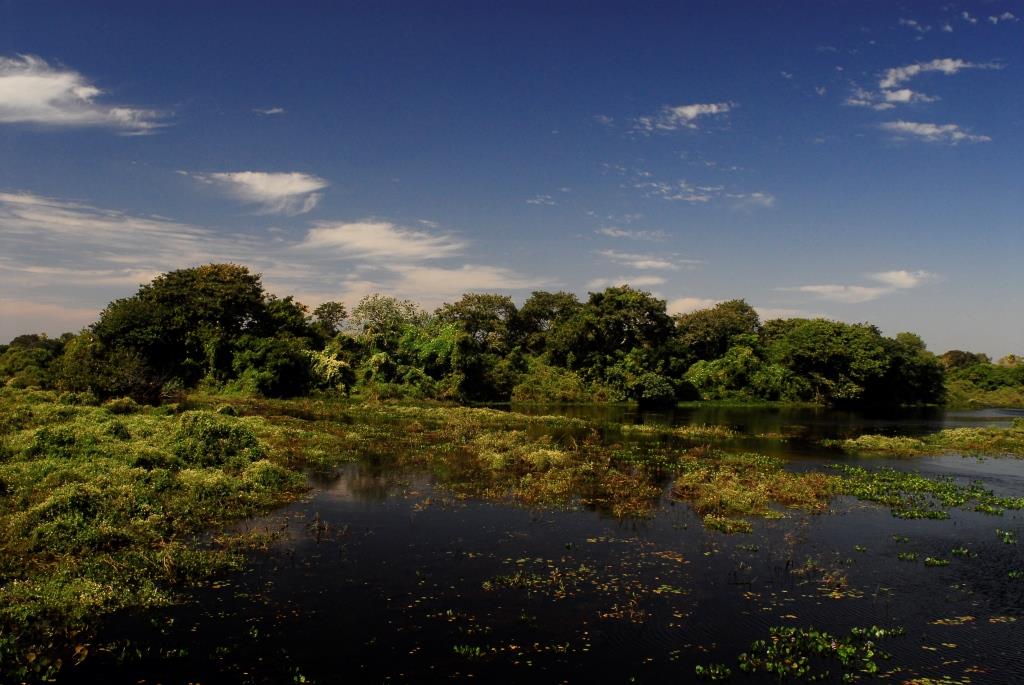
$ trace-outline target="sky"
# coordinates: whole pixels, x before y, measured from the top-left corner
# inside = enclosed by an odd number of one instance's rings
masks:
[[[1001,356],[1024,348],[1024,2],[852,2],[392,2],[98,3],[0,0],[0,342],[24,332],[73,332],[93,321],[103,306],[165,271],[213,262],[239,262],[262,274],[267,290],[312,306],[333,299],[352,307],[370,291],[412,299],[430,309],[469,292],[505,292],[520,304],[534,290],[567,290],[581,295],[623,282],[652,292],[677,313],[743,297],[766,318],[804,316],[877,324],[887,335],[913,330],[936,352],[962,348]]]

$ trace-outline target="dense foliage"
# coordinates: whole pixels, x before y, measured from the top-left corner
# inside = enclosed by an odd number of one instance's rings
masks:
[[[89,392],[100,398],[127,396],[151,404],[178,391],[197,387],[278,397],[299,396],[315,391],[355,392],[368,397],[405,397],[473,401],[632,401],[651,404],[686,400],[789,401],[855,405],[942,403],[951,378],[954,399],[968,401],[972,392],[1022,392],[1024,367],[1013,355],[993,365],[984,355],[955,351],[937,357],[911,332],[888,338],[872,325],[799,318],[761,322],[756,310],[740,299],[672,318],[663,300],[625,285],[591,293],[585,302],[568,292],[535,292],[519,307],[504,295],[469,293],[429,314],[413,302],[379,294],[366,296],[350,310],[340,302],[323,302],[312,311],[291,297],[279,298],[264,291],[260,276],[237,264],[211,264],[163,274],[131,296],[111,302],[88,330],[51,339],[41,335],[22,335],[0,350],[0,375],[9,385]]]

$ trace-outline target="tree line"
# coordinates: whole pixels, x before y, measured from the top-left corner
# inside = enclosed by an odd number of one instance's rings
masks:
[[[625,285],[591,293],[584,302],[569,292],[535,292],[519,307],[506,295],[469,293],[429,314],[413,302],[379,294],[366,296],[350,310],[341,302],[326,302],[311,310],[290,296],[281,298],[264,291],[260,276],[237,264],[212,264],[164,273],[129,297],[112,301],[88,329],[56,338],[24,334],[0,349],[0,374],[9,385],[49,387],[104,397],[127,396],[152,404],[180,390],[203,388],[285,397],[327,391],[378,397],[432,398],[467,402],[534,401],[633,401],[651,405],[698,399],[795,401],[837,405],[936,404],[944,401],[946,374],[982,363],[929,352],[920,338],[909,332],[887,338],[873,325],[798,318],[763,321],[743,299],[672,317],[663,300]],[[1018,365],[1012,378],[1024,384]]]

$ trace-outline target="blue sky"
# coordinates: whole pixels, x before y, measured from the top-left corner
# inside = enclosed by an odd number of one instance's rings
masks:
[[[467,291],[505,292],[520,302],[534,289],[589,291],[624,281],[654,292],[678,312],[741,296],[767,316],[816,316],[877,323],[887,334],[912,329],[938,352],[957,347],[1000,355],[1024,352],[1024,20],[1022,2],[934,3],[855,2],[559,3],[94,3],[0,2],[0,340],[25,331],[73,331],[93,320],[101,307],[161,272],[213,261],[239,261],[262,273],[268,289],[310,304],[337,298],[352,306],[367,292],[386,292],[434,307]]]

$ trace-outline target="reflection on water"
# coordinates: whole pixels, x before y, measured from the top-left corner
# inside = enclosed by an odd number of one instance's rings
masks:
[[[1024,539],[1019,511],[996,517],[955,509],[947,521],[894,519],[885,508],[839,497],[825,516],[787,512],[784,519],[755,521],[754,534],[729,536],[706,530],[686,505],[665,497],[652,519],[618,520],[590,510],[535,510],[455,498],[422,472],[394,472],[378,458],[317,476],[311,498],[246,525],[284,535],[268,552],[257,555],[247,571],[196,592],[192,603],[148,616],[122,616],[104,628],[104,641],[121,645],[131,639],[131,657],[119,662],[116,651],[98,651],[75,675],[83,682],[423,682],[462,680],[489,682],[656,682],[692,680],[694,664],[735,663],[736,656],[775,625],[816,627],[840,634],[855,626],[904,626],[908,634],[885,643],[900,670],[894,681],[949,676],[948,682],[1003,683],[1024,681],[1024,581],[1011,575],[1024,567],[1021,545],[1007,543],[997,529]],[[565,409],[587,419],[722,424],[747,432],[831,436],[870,431],[922,432],[948,426],[1009,423],[1009,415],[996,412],[938,413],[876,418],[809,409],[695,409],[666,414],[641,414],[617,407]],[[913,460],[848,459],[866,466],[891,466],[965,481],[980,479],[1004,496],[1024,497],[1024,461],[947,456]],[[836,456],[804,451],[798,468],[822,468]],[[778,682],[735,672],[733,682]],[[926,557],[950,562],[944,566],[926,566]]]

